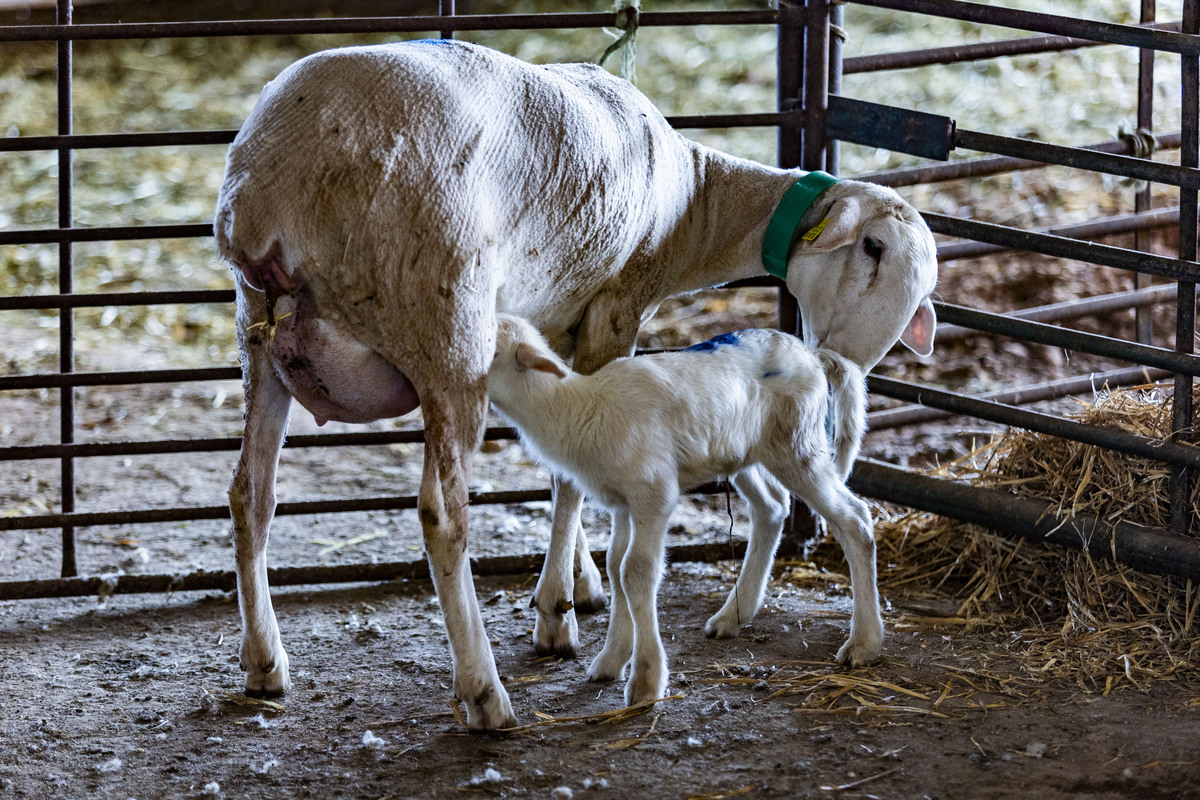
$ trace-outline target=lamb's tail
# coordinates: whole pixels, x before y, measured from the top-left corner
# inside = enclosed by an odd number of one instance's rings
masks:
[[[862,438],[866,430],[866,399],[865,376],[857,365],[832,351],[821,349],[817,353],[830,388],[830,399],[828,417],[835,462],[843,481],[849,476],[861,445]]]

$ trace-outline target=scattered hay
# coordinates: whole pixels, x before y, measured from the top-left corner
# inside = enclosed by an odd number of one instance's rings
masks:
[[[1041,684],[1053,679],[1104,695],[1121,686],[1146,691],[1157,681],[1188,682],[1193,693],[1200,693],[1200,649],[1196,621],[1200,597],[1191,581],[1147,574],[1059,546],[1009,539],[978,527],[922,512],[890,513],[885,509],[876,520],[880,590],[901,608],[918,610],[920,623],[954,624],[967,633],[983,632],[1004,637],[990,657],[1001,660],[1015,659],[1016,670]],[[1162,528],[1168,527],[1168,473],[1163,464],[1041,434],[1012,429],[971,455],[938,470],[937,475],[1052,502],[1059,513],[1089,515]],[[1170,389],[1159,384],[1105,393],[1071,418],[1093,425],[1118,428],[1157,440],[1170,435]],[[843,568],[840,550],[823,542],[816,554],[818,569],[827,563],[830,573]],[[1194,489],[1191,499],[1192,519],[1200,519],[1200,490]],[[813,563],[797,573],[800,583],[813,582]],[[1187,430],[1175,440],[1193,443],[1200,437]],[[944,619],[927,612],[945,607]],[[898,624],[913,622],[901,615]]]

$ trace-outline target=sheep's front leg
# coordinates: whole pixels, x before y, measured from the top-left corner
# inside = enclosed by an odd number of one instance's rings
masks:
[[[631,518],[627,510],[612,510],[612,534],[607,556],[607,563],[612,593],[612,601],[607,634],[603,649],[591,663],[587,675],[589,681],[607,681],[619,679],[623,675],[625,666],[629,661],[633,652],[634,634],[633,624],[629,606],[623,587],[620,566],[624,561],[631,537]]]
[[[751,529],[746,555],[734,587],[721,609],[706,622],[705,631],[709,637],[724,638],[735,636],[740,626],[752,619],[761,605],[767,582],[790,505],[790,497],[788,491],[758,466],[743,470],[732,478],[739,493],[749,504]]]
[[[270,598],[267,575],[266,548],[275,508],[275,482],[279,455],[286,429],[291,397],[275,374],[260,335],[243,337],[245,401],[245,427],[240,455],[229,492],[235,546],[238,598],[242,621],[241,668],[246,672],[245,693],[250,696],[278,696],[289,689],[289,665]]]
[[[431,575],[442,610],[453,662],[455,697],[465,705],[469,730],[486,731],[517,725],[508,696],[500,681],[475,594],[467,551],[468,459],[482,439],[486,396],[482,381],[455,394],[420,387],[426,430],[425,458],[418,500],[418,508]]]
[[[632,705],[659,699],[665,695],[669,675],[665,651],[659,634],[657,615],[657,594],[663,573],[664,559],[664,540],[669,515],[669,511],[648,515],[635,515],[633,539],[620,566],[620,578],[633,623],[633,656],[630,676],[625,689],[626,705]]]

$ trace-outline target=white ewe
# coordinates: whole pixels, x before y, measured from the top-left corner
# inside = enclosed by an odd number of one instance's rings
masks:
[[[756,518],[744,570],[724,606],[705,626],[712,635],[730,635],[756,612],[782,526],[787,490],[825,517],[849,564],[854,602],[849,638],[837,654],[838,661],[858,665],[878,658],[884,635],[876,585],[875,546],[869,509],[844,486],[865,426],[865,377],[855,365],[829,351],[810,352],[798,339],[775,330],[751,330],[725,335],[684,351],[615,360],[587,377],[570,371],[529,323],[515,317],[499,315],[496,354],[487,379],[491,402],[516,425],[527,448],[611,510],[614,525],[607,563],[613,600],[606,643],[587,673],[592,680],[618,679],[633,656],[624,700],[630,705],[663,697],[669,672],[657,625],[656,596],[662,573],[665,531],[681,491],[718,477],[731,476],[755,509],[771,505],[781,510],[769,524]],[[833,428],[832,442],[827,441],[827,413]]]
[[[418,504],[425,544],[451,647],[455,696],[463,701],[471,729],[496,729],[515,722],[507,695],[499,681],[471,582],[467,549],[467,471],[483,430],[497,310],[523,315],[583,374],[631,351],[639,325],[665,297],[764,273],[763,240],[803,313],[805,337],[868,368],[899,339],[921,354],[931,351],[935,320],[928,298],[937,279],[933,238],[917,213],[889,189],[846,180],[818,193],[806,212],[785,201],[808,176],[727,156],[680,137],[637,89],[591,65],[534,66],[479,46],[458,42],[415,42],[324,51],[295,63],[269,84],[232,145],[214,219],[218,248],[237,271],[237,317],[247,405],[243,446],[230,491],[243,628],[241,660],[248,694],[280,694],[289,687],[288,662],[269,596],[265,550],[274,509],[276,467],[293,396],[320,420],[363,421],[423,408],[427,443]],[[579,589],[572,574],[581,495],[571,486],[557,485],[551,550],[537,590],[537,647],[570,654],[578,638],[571,598],[603,603],[598,571],[584,555]],[[816,239],[799,237],[820,223],[826,226]]]

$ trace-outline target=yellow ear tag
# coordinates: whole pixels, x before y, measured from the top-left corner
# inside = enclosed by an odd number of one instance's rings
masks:
[[[805,233],[801,237],[803,241],[811,242],[815,241],[831,220],[830,218],[826,218]]]

